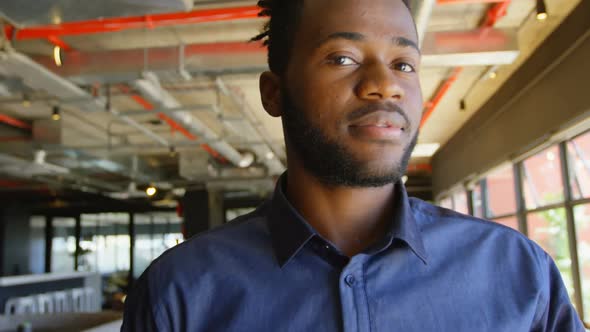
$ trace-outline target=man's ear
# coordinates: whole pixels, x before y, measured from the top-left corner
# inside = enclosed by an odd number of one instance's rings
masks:
[[[264,108],[268,114],[274,117],[280,117],[282,114],[282,100],[280,78],[275,74],[269,71],[266,71],[260,75],[259,86],[261,97],[262,104]]]

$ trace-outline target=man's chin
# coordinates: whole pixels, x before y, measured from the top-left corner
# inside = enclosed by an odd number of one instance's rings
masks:
[[[358,169],[354,170],[350,169],[333,169],[332,172],[328,173],[323,172],[315,175],[320,181],[327,185],[333,186],[359,188],[373,188],[387,186],[400,180],[402,175],[399,169],[397,168],[392,169],[391,164],[387,169],[381,168],[372,169],[374,168]]]

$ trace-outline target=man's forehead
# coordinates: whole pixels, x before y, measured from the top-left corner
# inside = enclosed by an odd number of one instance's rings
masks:
[[[386,38],[404,37],[417,42],[417,35],[411,13],[402,0],[350,0],[314,0],[312,1],[304,1],[300,23],[300,31],[305,29],[308,38],[317,40],[326,38],[332,34],[351,31],[369,37],[377,35]]]

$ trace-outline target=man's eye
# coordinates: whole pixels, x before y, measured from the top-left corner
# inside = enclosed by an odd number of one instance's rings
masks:
[[[345,56],[336,56],[332,58],[331,57],[331,62],[336,65],[343,66],[347,66],[356,64],[356,63],[352,58]]]
[[[403,63],[398,63],[394,65],[394,68],[403,72],[409,72],[407,73],[415,72],[415,68],[411,65],[407,63],[401,62]]]

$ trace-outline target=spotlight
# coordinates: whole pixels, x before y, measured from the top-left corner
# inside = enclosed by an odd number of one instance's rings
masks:
[[[547,19],[548,15],[545,2],[544,0],[537,0],[536,5],[536,10],[537,14],[536,15],[536,19],[539,21],[543,21]]]
[[[59,106],[54,106],[52,112],[52,120],[57,121],[59,121],[61,119],[60,110]]]
[[[245,152],[242,154],[242,158],[239,162],[238,166],[241,168],[247,168],[251,166],[254,162],[255,161],[255,157],[253,153],[249,152]]]
[[[152,196],[154,196],[156,194],[157,190],[155,187],[151,186],[146,189],[146,194],[151,197]]]
[[[493,71],[489,73],[489,78],[491,79],[495,79],[497,77],[497,73],[494,71]]]
[[[59,46],[55,46],[53,50],[53,56],[55,65],[59,67],[60,66],[62,66],[62,54],[61,49]]]

